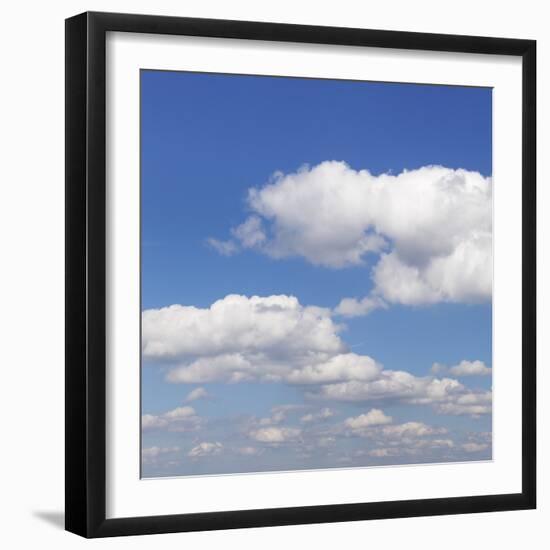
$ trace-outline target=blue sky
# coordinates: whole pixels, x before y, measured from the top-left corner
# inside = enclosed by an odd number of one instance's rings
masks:
[[[491,89],[156,71],[141,71],[141,99],[142,310],[165,312],[144,317],[142,388],[142,412],[148,418],[143,431],[144,476],[177,475],[490,459],[491,273],[485,268],[491,261]],[[278,304],[274,324],[304,322],[281,339],[264,317],[255,318],[259,341],[266,337],[265,349],[254,344],[241,358],[230,343],[246,336],[234,333],[239,324],[227,328],[228,344],[217,351],[188,342],[189,328],[205,322],[205,332],[232,320],[209,314],[212,304],[234,294],[247,298],[233,306],[237,316],[262,315],[264,302],[250,306],[250,297],[293,296],[298,302]],[[316,340],[290,355],[285,349],[314,329],[303,321],[303,307],[324,308],[319,314],[309,310],[322,335],[339,340],[329,352]],[[295,384],[285,368],[327,370],[327,361],[347,361],[335,379]],[[349,363],[369,357],[381,371],[356,385]],[[404,371],[413,377],[414,393],[375,393],[398,382],[393,373]],[[221,364],[209,376],[187,370],[178,380],[168,373],[194,365]],[[454,381],[445,396],[431,390],[443,379]],[[174,304],[198,308],[177,312],[162,309]],[[246,359],[246,375],[230,362]],[[199,388],[196,399],[186,400],[188,393]],[[353,300],[353,313],[341,300]],[[410,272],[418,279],[412,287]]]

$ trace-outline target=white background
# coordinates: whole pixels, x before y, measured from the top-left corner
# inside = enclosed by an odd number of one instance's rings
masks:
[[[2,336],[0,399],[1,414],[0,488],[1,540],[7,548],[27,548],[36,545],[58,548],[78,548],[85,544],[135,548],[180,548],[183,544],[198,548],[298,548],[303,547],[332,548],[336,545],[382,545],[386,548],[499,548],[546,548],[548,535],[550,484],[543,468],[539,468],[539,510],[533,511],[262,529],[139,537],[87,542],[61,530],[63,503],[63,315],[63,250],[64,18],[87,9],[328,25],[532,38],[539,40],[539,282],[550,275],[550,251],[542,246],[549,236],[550,220],[541,216],[550,205],[549,191],[541,184],[550,176],[544,153],[550,146],[548,134],[549,111],[543,99],[550,94],[550,47],[544,3],[531,0],[515,3],[469,1],[445,4],[438,1],[339,2],[326,4],[295,0],[264,3],[243,0],[221,1],[207,0],[179,2],[158,1],[62,2],[53,3],[21,2],[4,7],[1,39],[0,131],[2,146],[0,193],[0,317]],[[549,422],[550,408],[542,399],[548,379],[544,369],[550,350],[542,329],[550,312],[548,287],[539,286],[539,427]],[[539,462],[542,466],[550,457],[547,430],[539,429]]]

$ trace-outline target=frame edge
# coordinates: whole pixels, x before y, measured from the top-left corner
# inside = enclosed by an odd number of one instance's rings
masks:
[[[65,254],[65,463],[65,529],[81,536],[87,536],[89,503],[87,489],[87,409],[86,405],[87,373],[86,355],[87,327],[86,281],[87,277],[86,252],[86,189],[87,167],[86,157],[87,51],[87,14],[80,14],[65,21]]]
[[[175,532],[366,520],[531,509],[536,508],[536,347],[536,284],[535,202],[536,195],[536,41],[530,40],[458,36],[420,33],[266,23],[86,12],[66,20],[65,88],[66,98],[66,177],[66,340],[65,380],[66,472],[65,476],[66,530],[87,538]],[[128,32],[149,32],[228,37],[271,40],[475,53],[486,53],[523,56],[523,301],[524,314],[523,337],[523,491],[517,494],[289,508],[108,519],[105,515],[105,252],[105,33],[109,30]],[[313,36],[322,33],[321,40]]]

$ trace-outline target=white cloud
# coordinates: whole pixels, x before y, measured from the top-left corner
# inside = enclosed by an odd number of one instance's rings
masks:
[[[392,400],[409,404],[424,405],[431,405],[437,413],[448,415],[468,415],[474,417],[491,413],[492,391],[471,391],[458,381],[450,378],[418,377],[404,371],[383,370],[375,380],[367,382],[355,380],[337,383],[322,385],[309,393],[309,397],[326,399],[338,401],[361,402]]]
[[[251,297],[230,295],[201,310],[195,307],[176,305],[164,308],[144,311],[142,316],[143,352],[145,359],[165,360],[177,365],[168,372],[167,380],[176,383],[201,383],[217,381],[236,382],[248,380],[256,380],[297,384],[319,384],[353,379],[366,381],[375,379],[382,368],[369,356],[350,353],[338,334],[341,328],[332,320],[328,309],[312,306],[302,306],[294,296]]]
[[[489,446],[489,445],[485,443],[481,443],[469,442],[468,443],[464,443],[461,447],[465,452],[469,453],[473,453],[480,452],[486,450]]]
[[[343,328],[334,322],[328,309],[314,306],[302,306],[295,297],[282,295],[268,297],[229,295],[206,308],[177,305],[144,311],[142,318],[143,350],[144,358],[162,361],[168,365],[167,380],[173,383],[241,382],[246,381],[277,382],[308,387],[308,396],[339,401],[393,400],[410,404],[432,405],[441,414],[480,416],[491,412],[490,393],[470,391],[455,378],[429,376],[419,377],[404,371],[386,370],[371,357],[350,352],[338,334]],[[146,417],[143,425],[154,427],[166,423],[166,418]],[[480,372],[480,362],[462,363],[457,367]],[[266,424],[276,423],[275,419],[266,419]]]
[[[381,458],[393,457],[410,455],[415,456],[419,456],[421,452],[437,451],[454,449],[456,444],[450,439],[413,439],[406,437],[393,446],[376,448],[369,451],[366,454],[372,457]]]
[[[396,456],[400,453],[400,450],[396,448],[377,448],[370,450],[367,454],[372,457],[381,458]]]
[[[437,439],[419,440],[414,444],[418,448],[423,448],[427,447],[431,449],[451,449],[455,447],[454,440],[448,439]]]
[[[264,450],[264,449],[248,446],[244,447],[241,447],[236,449],[236,453],[241,455],[244,456],[258,456],[262,454]]]
[[[439,400],[443,400],[453,393],[462,393],[465,389],[461,383],[455,380],[447,378],[440,379],[432,377],[417,377],[405,371],[382,370],[373,381],[363,381],[353,380],[320,386],[320,397],[342,401],[367,401],[375,399],[399,399],[418,404],[426,404]]]
[[[368,314],[376,309],[389,307],[379,296],[368,296],[359,300],[355,298],[345,298],[341,300],[339,304],[334,310],[334,314],[346,317],[355,317],[368,315]]]
[[[492,373],[492,369],[486,366],[483,361],[477,360],[473,361],[463,360],[459,364],[449,367],[440,363],[433,363],[431,370],[432,374],[439,375],[447,373],[457,377],[474,376],[487,376]]]
[[[199,428],[203,421],[200,417],[196,415],[195,410],[189,406],[183,406],[174,409],[160,415],[144,414],[141,419],[143,430],[164,429],[177,432],[193,431]]]
[[[441,414],[456,415],[467,415],[476,418],[483,415],[491,414],[492,410],[492,391],[471,391],[455,396],[446,402],[435,403],[435,411]]]
[[[210,356],[224,356],[226,361],[235,360],[240,353],[249,356],[264,354],[271,358],[318,354],[323,354],[327,357],[346,350],[338,335],[339,327],[332,321],[329,310],[313,306],[302,306],[295,297],[282,295],[268,297],[229,295],[204,309],[191,306],[174,305],[159,309],[145,310],[142,315],[143,351],[145,359],[185,359]]]
[[[164,414],[163,417],[172,420],[177,420],[190,418],[195,416],[195,411],[193,407],[187,406],[178,407]]]
[[[483,362],[478,360],[472,361],[463,360],[459,364],[454,366],[449,369],[449,373],[455,376],[461,377],[462,376],[486,376],[491,374],[492,369],[486,366]]]
[[[290,413],[303,409],[306,405],[296,404],[283,404],[272,407],[270,411],[272,414],[268,417],[260,418],[257,423],[262,426],[277,424],[279,424],[285,420]]]
[[[219,455],[222,451],[223,447],[222,443],[218,442],[201,442],[196,446],[191,449],[187,454],[189,457],[194,458]]]
[[[355,417],[349,418],[344,421],[345,426],[354,430],[361,429],[388,424],[392,423],[392,417],[386,415],[382,410],[373,408],[368,412]]]
[[[459,243],[449,255],[431,258],[426,264],[414,265],[403,260],[396,251],[382,255],[380,260],[373,270],[373,277],[376,292],[390,302],[412,305],[429,304],[440,302],[464,302],[469,303],[490,300],[492,292],[492,236],[485,234],[479,234]]]
[[[161,455],[169,454],[180,451],[180,447],[164,447],[152,446],[154,447],[143,448],[141,453],[143,462],[149,464],[155,462]]]
[[[386,426],[382,427],[380,431],[384,437],[401,439],[406,438],[416,438],[437,435],[448,433],[447,432],[446,428],[440,427],[433,427],[420,422],[411,421],[402,424]]]
[[[202,387],[198,387],[189,392],[185,400],[186,402],[190,402],[206,398],[209,396],[208,392]]]
[[[273,426],[256,429],[249,432],[249,437],[256,441],[263,443],[268,443],[279,444],[295,440],[301,436],[301,430],[297,428]]]
[[[209,245],[222,255],[226,256],[230,256],[238,252],[239,248],[237,244],[233,240],[228,240],[224,241],[213,238],[208,238],[206,241],[208,245]]]
[[[311,423],[326,420],[334,416],[334,411],[327,407],[326,407],[315,413],[309,413],[301,417],[300,422],[305,423]]]
[[[350,379],[367,381],[376,379],[383,368],[370,357],[365,355],[358,355],[354,353],[346,353],[332,357],[328,361],[322,362],[312,365],[306,365],[300,368],[292,370],[285,378],[286,382],[297,384],[318,384]]]
[[[475,172],[438,166],[428,166],[394,175],[389,174],[373,175],[366,170],[355,171],[343,162],[327,161],[311,168],[305,167],[292,174],[275,174],[271,181],[262,187],[250,189],[247,201],[253,215],[232,232],[243,246],[254,248],[274,258],[302,257],[314,265],[339,268],[363,264],[368,253],[382,254],[373,271],[374,296],[390,302],[409,304],[433,303],[438,301],[471,302],[490,299],[492,290],[492,181]],[[348,305],[355,315],[371,311],[368,302]]]
[[[266,240],[266,236],[263,230],[261,217],[256,216],[250,216],[246,221],[232,230],[233,235],[238,239],[244,248],[251,248],[259,246]]]

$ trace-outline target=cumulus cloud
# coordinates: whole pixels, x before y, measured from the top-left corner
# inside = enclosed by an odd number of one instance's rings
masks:
[[[443,301],[456,302],[476,302],[490,299],[492,291],[492,181],[476,172],[439,166],[428,166],[394,175],[390,174],[373,175],[367,170],[356,171],[343,162],[328,161],[310,168],[306,166],[294,173],[276,174],[266,185],[248,190],[247,205],[253,213],[243,224],[232,230],[232,234],[244,247],[253,248],[274,258],[301,257],[313,264],[337,269],[364,264],[368,254],[379,255],[373,270],[374,296],[389,302],[413,305]],[[367,313],[373,309],[367,301],[341,304],[342,311],[352,311],[354,315]]]
[[[219,442],[201,442],[190,450],[186,455],[192,458],[198,458],[202,457],[219,455],[223,449],[223,444]]]
[[[449,438],[443,438],[439,437],[448,433],[447,428],[428,425],[422,422],[412,421],[399,424],[391,424],[391,419],[384,416],[381,410],[372,415],[372,423],[366,414],[354,419],[348,419],[343,425],[348,434],[370,439],[375,443],[376,447],[371,449],[358,451],[359,456],[364,454],[377,458],[385,458],[401,456],[427,456],[434,452],[438,453],[445,452],[455,447],[453,440]]]
[[[404,371],[382,370],[374,380],[370,381],[351,380],[345,382],[323,385],[320,389],[320,397],[342,401],[368,401],[378,399],[400,399],[416,404],[428,404],[432,402],[447,399],[450,395],[464,392],[465,388],[459,381],[447,378],[440,379],[432,377],[419,377]]]
[[[186,402],[190,402],[206,398],[209,396],[208,392],[202,387],[198,387],[188,393],[185,400]]]
[[[291,427],[269,426],[253,430],[251,430],[248,435],[252,439],[258,442],[272,444],[279,444],[284,443],[298,439],[301,434],[301,429]]]
[[[170,431],[180,432],[193,431],[199,428],[203,421],[195,412],[193,408],[189,406],[183,406],[174,409],[160,415],[144,414],[141,419],[142,430],[166,429]]]
[[[142,315],[143,356],[148,359],[180,359],[224,355],[228,361],[241,353],[249,355],[270,353],[273,358],[299,355],[305,351],[330,356],[346,350],[338,335],[339,328],[332,320],[328,309],[311,306],[302,306],[295,297],[283,295],[265,297],[253,296],[229,295],[213,304],[208,308],[197,308],[192,306],[174,305],[165,308],[145,310]]]
[[[473,361],[463,360],[459,364],[449,367],[440,363],[432,363],[431,372],[436,375],[449,374],[459,377],[474,376],[487,376],[492,373],[492,369],[486,366],[483,361],[477,360]]]
[[[144,311],[142,315],[142,337],[144,358],[168,361],[175,366],[167,374],[168,381],[176,383],[201,383],[217,381],[236,382],[251,380],[278,382],[301,385],[327,383],[352,379],[368,381],[376,378],[382,367],[370,357],[349,352],[339,335],[341,327],[332,320],[329,309],[312,306],[302,306],[295,297],[282,295],[266,297],[230,295],[204,309],[188,306],[174,305],[169,307]]]
[[[356,417],[347,418],[344,422],[345,426],[354,430],[368,428],[368,427],[384,425],[392,423],[392,417],[386,415],[382,410],[373,408],[369,411]]]
[[[492,369],[486,366],[483,362],[478,360],[474,361],[470,361],[463,360],[459,364],[454,366],[449,369],[449,374],[460,377],[467,376],[486,376],[491,374]]]
[[[206,308],[178,305],[144,311],[142,318],[143,350],[144,358],[167,362],[169,367],[166,379],[173,383],[241,382],[246,381],[279,382],[301,386],[313,397],[339,401],[393,400],[411,404],[431,405],[442,414],[479,416],[491,412],[491,392],[472,392],[455,378],[430,376],[419,377],[404,371],[386,370],[371,357],[350,352],[340,337],[341,326],[334,322],[328,309],[314,306],[302,306],[295,297],[282,295],[268,297],[229,295]],[[483,371],[481,362],[463,362],[457,365],[461,373]],[[145,416],[143,424],[148,427],[161,427],[168,422],[166,418]]]
[[[456,395],[446,401],[442,401],[434,405],[437,413],[451,415],[466,415],[475,418],[479,417],[483,415],[491,414],[492,410],[492,391],[467,391],[459,395]]]

